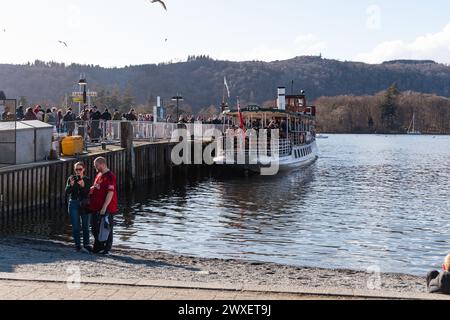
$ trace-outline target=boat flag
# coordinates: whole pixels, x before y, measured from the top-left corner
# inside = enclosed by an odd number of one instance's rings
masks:
[[[224,77],[224,85],[226,89],[228,97],[229,99],[231,96],[230,91],[227,81],[226,77]]]
[[[238,97],[237,104],[238,110],[240,122],[240,128],[245,131],[245,127],[243,115],[241,110],[240,101]]]

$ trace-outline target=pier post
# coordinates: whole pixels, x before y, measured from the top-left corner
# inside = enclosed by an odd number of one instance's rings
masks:
[[[121,147],[126,150],[126,155],[125,178],[125,184],[127,189],[131,191],[134,187],[135,183],[136,168],[135,163],[135,155],[133,141],[133,125],[129,122],[121,122]]]

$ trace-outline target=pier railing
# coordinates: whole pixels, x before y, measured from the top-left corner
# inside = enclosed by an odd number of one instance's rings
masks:
[[[157,123],[146,121],[131,122],[133,129],[133,139],[139,141],[155,142],[160,141],[170,141],[176,129],[186,129],[189,137],[203,137],[212,130],[216,130],[223,132],[229,127],[221,124],[214,124],[192,123],[186,124],[164,123]],[[55,126],[56,133],[61,137],[68,135],[78,135],[83,136],[87,146],[101,142],[114,143],[120,143],[121,137],[121,123],[127,121],[83,121],[62,122],[59,126]]]

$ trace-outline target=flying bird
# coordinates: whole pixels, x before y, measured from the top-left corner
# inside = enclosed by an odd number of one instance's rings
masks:
[[[62,44],[66,47],[68,47],[67,43],[63,41],[59,40],[58,42],[61,44]]]
[[[167,7],[165,3],[161,0],[150,0],[151,3],[160,3],[167,12]]]

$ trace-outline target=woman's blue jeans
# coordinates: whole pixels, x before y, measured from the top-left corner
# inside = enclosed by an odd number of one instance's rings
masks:
[[[90,245],[90,218],[89,214],[84,211],[81,207],[80,201],[74,200],[70,200],[68,209],[71,221],[72,227],[72,233],[74,241],[76,246],[81,246],[81,241],[80,234],[81,228],[83,233],[83,246],[85,247]]]

